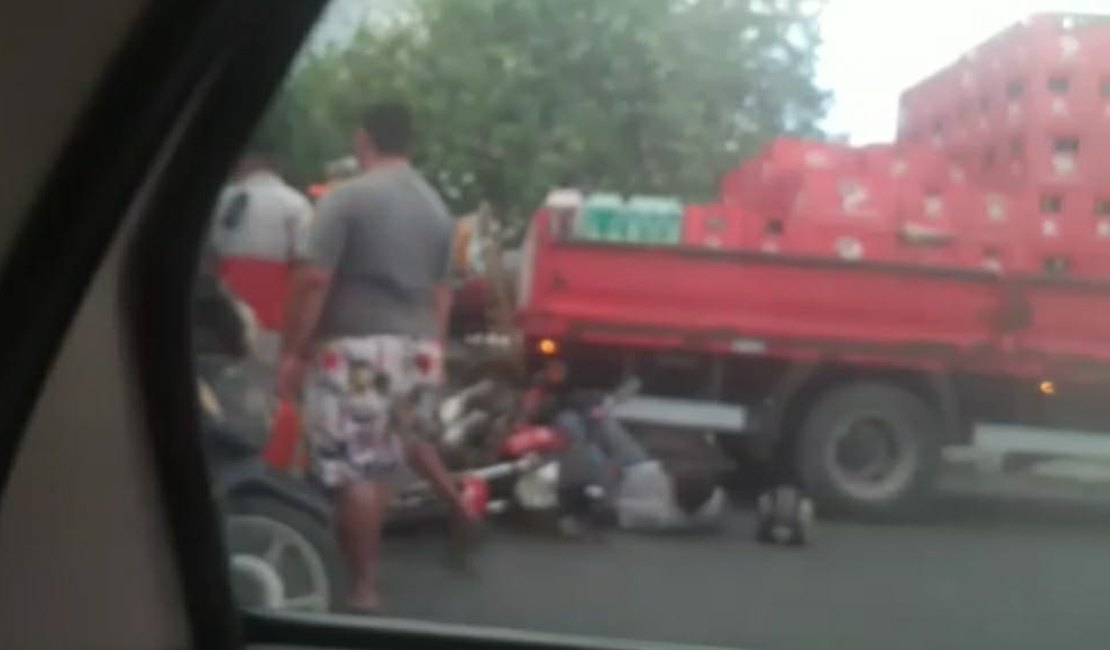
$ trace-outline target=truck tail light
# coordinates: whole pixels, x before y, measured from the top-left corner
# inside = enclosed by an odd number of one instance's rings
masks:
[[[547,357],[553,357],[557,355],[559,351],[558,343],[554,339],[544,338],[537,341],[537,352],[541,355]]]

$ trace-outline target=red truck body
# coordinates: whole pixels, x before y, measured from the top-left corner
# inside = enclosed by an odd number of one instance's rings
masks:
[[[599,384],[628,373],[645,376],[643,395],[618,408],[621,419],[656,428],[714,433],[720,447],[740,459],[763,461],[778,480],[797,481],[829,508],[878,518],[914,510],[935,483],[943,447],[1009,435],[1013,449],[1042,453],[1039,436],[1110,432],[1110,185],[1103,171],[1110,162],[1110,86],[1101,62],[1110,50],[1110,18],[1035,15],[904,94],[898,142],[858,148],[781,137],[724,175],[716,202],[673,209],[676,200],[648,202],[560,190],[536,213],[524,245],[520,278],[519,320],[533,364],[555,354],[570,362],[570,376]],[[655,223],[680,224],[681,236],[657,234]]]
[[[958,371],[1024,378],[1050,378],[1086,381],[1110,378],[1110,283],[1088,280],[1000,274],[973,269],[935,268],[908,263],[856,261],[687,246],[661,246],[557,240],[549,226],[547,210],[537,212],[525,246],[525,274],[518,321],[526,338],[620,346],[776,357],[788,360],[840,361],[941,371]]]

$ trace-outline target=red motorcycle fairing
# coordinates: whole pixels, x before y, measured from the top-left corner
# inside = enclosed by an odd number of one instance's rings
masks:
[[[526,425],[519,428],[505,438],[500,448],[501,455],[506,458],[517,459],[530,454],[541,454],[558,452],[566,448],[568,442],[557,430],[551,427],[539,425]]]

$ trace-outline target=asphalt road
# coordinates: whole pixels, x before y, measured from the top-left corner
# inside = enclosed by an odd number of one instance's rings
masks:
[[[441,542],[424,536],[390,539],[382,585],[390,615],[445,622],[522,628],[537,631],[772,650],[964,648],[982,650],[1031,648],[1060,650],[1110,648],[1110,500],[1087,492],[1077,499],[1049,491],[1025,493],[1020,486],[1003,497],[970,495],[966,490],[942,500],[934,516],[913,525],[883,526],[822,522],[815,545],[800,551],[756,545],[751,514],[741,505],[721,532],[711,535],[655,537],[613,534],[600,543],[550,541],[499,529],[489,535],[479,553],[474,577],[454,573],[438,561]]]

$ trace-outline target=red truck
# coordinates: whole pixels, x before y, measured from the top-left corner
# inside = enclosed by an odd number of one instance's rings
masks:
[[[572,381],[610,385],[629,372],[642,378],[644,393],[621,406],[624,419],[714,435],[722,447],[744,460],[763,461],[783,478],[798,480],[827,507],[879,517],[909,512],[930,492],[943,446],[965,444],[985,432],[1110,432],[1110,217],[1110,67],[1110,18],[1039,14],[1012,27],[903,94],[898,142],[858,149],[789,140],[775,141],[764,153],[727,174],[716,204],[684,207],[681,238],[662,242],[604,241],[599,219],[575,232],[591,205],[610,211],[622,200],[609,194],[590,203],[574,192],[555,192],[534,217],[523,247],[518,317],[532,365],[556,356],[568,362]]]
[[[968,443],[976,427],[986,424],[1048,427],[1085,431],[1110,430],[1110,426],[1110,282],[1056,276],[1001,274],[983,269],[938,268],[891,261],[867,261],[681,245],[659,246],[581,241],[562,237],[554,224],[576,209],[564,204],[542,208],[535,216],[524,245],[518,318],[533,365],[557,356],[569,364],[571,381],[611,385],[627,373],[643,380],[644,394],[625,403],[621,416],[629,420],[715,434],[722,447],[748,460],[772,462],[804,484],[825,505],[859,514],[882,516],[910,511],[929,492],[943,445]]]

